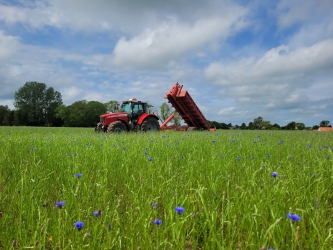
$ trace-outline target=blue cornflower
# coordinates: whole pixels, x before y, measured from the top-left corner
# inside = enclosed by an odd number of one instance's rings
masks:
[[[55,203],[56,207],[61,208],[65,205],[65,202],[63,201],[59,201],[61,202],[57,202]]]
[[[149,153],[146,151],[143,153],[146,155]]]
[[[78,178],[81,178],[82,176],[82,174],[76,174],[74,175]]]
[[[326,156],[326,159],[329,160],[330,158],[330,156]]]
[[[312,148],[312,145],[310,144],[308,144],[308,148]]]
[[[149,156],[148,161],[153,161],[153,158],[150,158]]]
[[[71,157],[72,155],[73,154],[68,154],[68,157]]]
[[[235,142],[237,140],[233,139],[232,142]]]
[[[288,156],[288,159],[292,159],[292,156]]]
[[[238,161],[240,161],[242,159],[239,157],[235,159]]]
[[[157,207],[157,203],[153,203],[152,205],[155,209]]]
[[[287,215],[287,219],[288,218],[290,219],[294,222],[300,221],[301,217],[296,214],[290,213],[288,213]]]
[[[79,221],[75,223],[75,226],[79,231],[83,228],[84,224],[82,221]]]
[[[93,214],[96,218],[97,217],[100,215],[100,210],[96,210],[98,211],[94,211]]]
[[[37,150],[37,148],[32,148],[33,151]]]
[[[217,142],[215,141],[217,140],[212,140],[213,143]]]
[[[319,151],[323,150],[321,149],[323,148],[319,148]]]
[[[166,138],[165,134],[164,136],[163,134],[162,138]]]
[[[271,158],[271,154],[270,156],[268,153],[267,158]]]
[[[278,175],[278,173],[277,172],[273,172],[272,175],[272,177],[276,178]]]
[[[125,147],[123,149],[124,151],[127,150]]]
[[[175,208],[175,211],[179,214],[181,214],[185,212],[185,209],[182,207],[179,206]]]
[[[154,224],[159,225],[163,222],[161,221],[163,220],[157,219],[155,221],[154,219]]]

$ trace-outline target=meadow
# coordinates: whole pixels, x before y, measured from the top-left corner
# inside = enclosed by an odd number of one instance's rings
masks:
[[[180,132],[172,131],[152,133],[128,133],[116,134],[94,133],[92,129],[72,128],[0,127],[0,249],[297,249],[333,249],[333,133],[310,131],[250,131]]]

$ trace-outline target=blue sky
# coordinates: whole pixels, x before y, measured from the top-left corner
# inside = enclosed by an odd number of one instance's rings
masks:
[[[317,125],[323,120],[333,121],[333,0],[251,0],[228,1],[220,0],[203,1],[195,0],[172,0],[166,1],[152,0],[120,1],[98,0],[41,0],[37,1],[21,0],[10,1],[0,0],[0,105],[7,105],[13,110],[14,93],[28,81],[42,82],[60,92],[66,106],[80,100],[107,102],[111,100],[121,101],[134,97],[152,103],[157,110],[164,101],[164,94],[177,82],[183,84],[208,120],[236,124],[248,123],[259,116],[274,123],[285,125],[292,121],[303,122],[307,126]]]

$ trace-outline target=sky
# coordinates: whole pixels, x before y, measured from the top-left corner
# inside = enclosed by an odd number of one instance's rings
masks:
[[[167,0],[93,0],[0,0],[0,105],[5,105],[14,110],[14,95],[26,82],[33,81],[41,82],[61,93],[64,104],[69,105],[81,100],[105,102],[116,100],[120,102],[134,97],[151,104],[158,110],[162,103],[167,101],[164,96],[176,82],[182,84],[208,120],[240,125],[247,124],[260,116],[265,120],[283,126],[292,121],[301,122],[308,126],[318,125],[322,120],[329,120],[333,125],[333,0],[327,0]]]

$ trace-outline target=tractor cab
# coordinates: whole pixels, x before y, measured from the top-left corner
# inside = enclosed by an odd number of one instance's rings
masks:
[[[127,101],[124,101],[121,106],[119,111],[122,112],[126,112],[128,115],[128,120],[134,124],[135,125],[137,124],[138,120],[144,113],[148,113],[148,110],[147,103],[139,101],[138,102],[136,98],[132,98]]]

